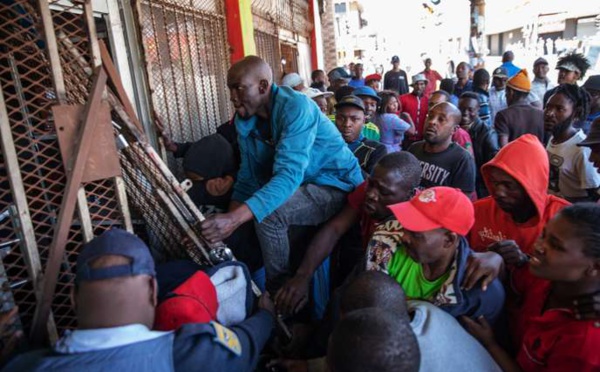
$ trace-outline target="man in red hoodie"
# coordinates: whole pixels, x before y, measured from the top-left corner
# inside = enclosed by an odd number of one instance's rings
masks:
[[[567,201],[547,193],[549,170],[549,163],[547,153],[537,137],[527,133],[502,148],[491,161],[482,166],[481,172],[490,196],[474,202],[475,212],[475,223],[470,232],[469,240],[472,248],[476,251],[494,250],[502,255],[507,266],[512,267],[523,267],[527,262],[536,240],[541,234],[544,226],[557,212],[569,204]]]

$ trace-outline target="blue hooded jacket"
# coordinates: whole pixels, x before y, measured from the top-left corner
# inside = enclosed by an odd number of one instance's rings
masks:
[[[256,115],[246,120],[236,115],[234,122],[236,127],[241,155],[241,164],[232,199],[246,204],[252,212],[256,220],[260,222],[286,202],[302,185],[309,184],[333,187],[347,192],[351,191],[363,181],[360,167],[355,157],[349,149],[335,126],[306,95],[297,92],[288,87],[279,87],[273,84],[271,91],[271,104],[270,121],[267,126],[270,132],[266,135],[256,127],[260,119]]]

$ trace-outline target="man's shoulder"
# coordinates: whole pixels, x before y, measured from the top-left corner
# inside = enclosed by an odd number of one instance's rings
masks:
[[[362,142],[363,146],[369,147],[370,148],[374,150],[378,150],[382,148],[385,148],[385,145],[377,141],[365,138]]]
[[[419,154],[423,153],[423,149],[425,142],[424,140],[413,143],[413,144],[409,145],[411,146],[406,150],[414,155],[416,155],[418,152]]]

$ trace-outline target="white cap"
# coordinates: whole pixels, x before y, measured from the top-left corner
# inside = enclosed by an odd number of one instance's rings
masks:
[[[288,86],[293,88],[303,83],[303,80],[298,73],[287,73],[282,79],[282,81],[281,85],[284,86]]]
[[[302,92],[311,99],[323,96],[326,98],[333,96],[333,92],[323,92],[318,89],[314,88],[308,88]]]

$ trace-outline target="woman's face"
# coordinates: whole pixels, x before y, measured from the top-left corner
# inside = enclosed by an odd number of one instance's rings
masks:
[[[387,103],[387,105],[385,111],[387,113],[397,113],[399,110],[399,104],[398,100],[394,97],[391,97]]]

